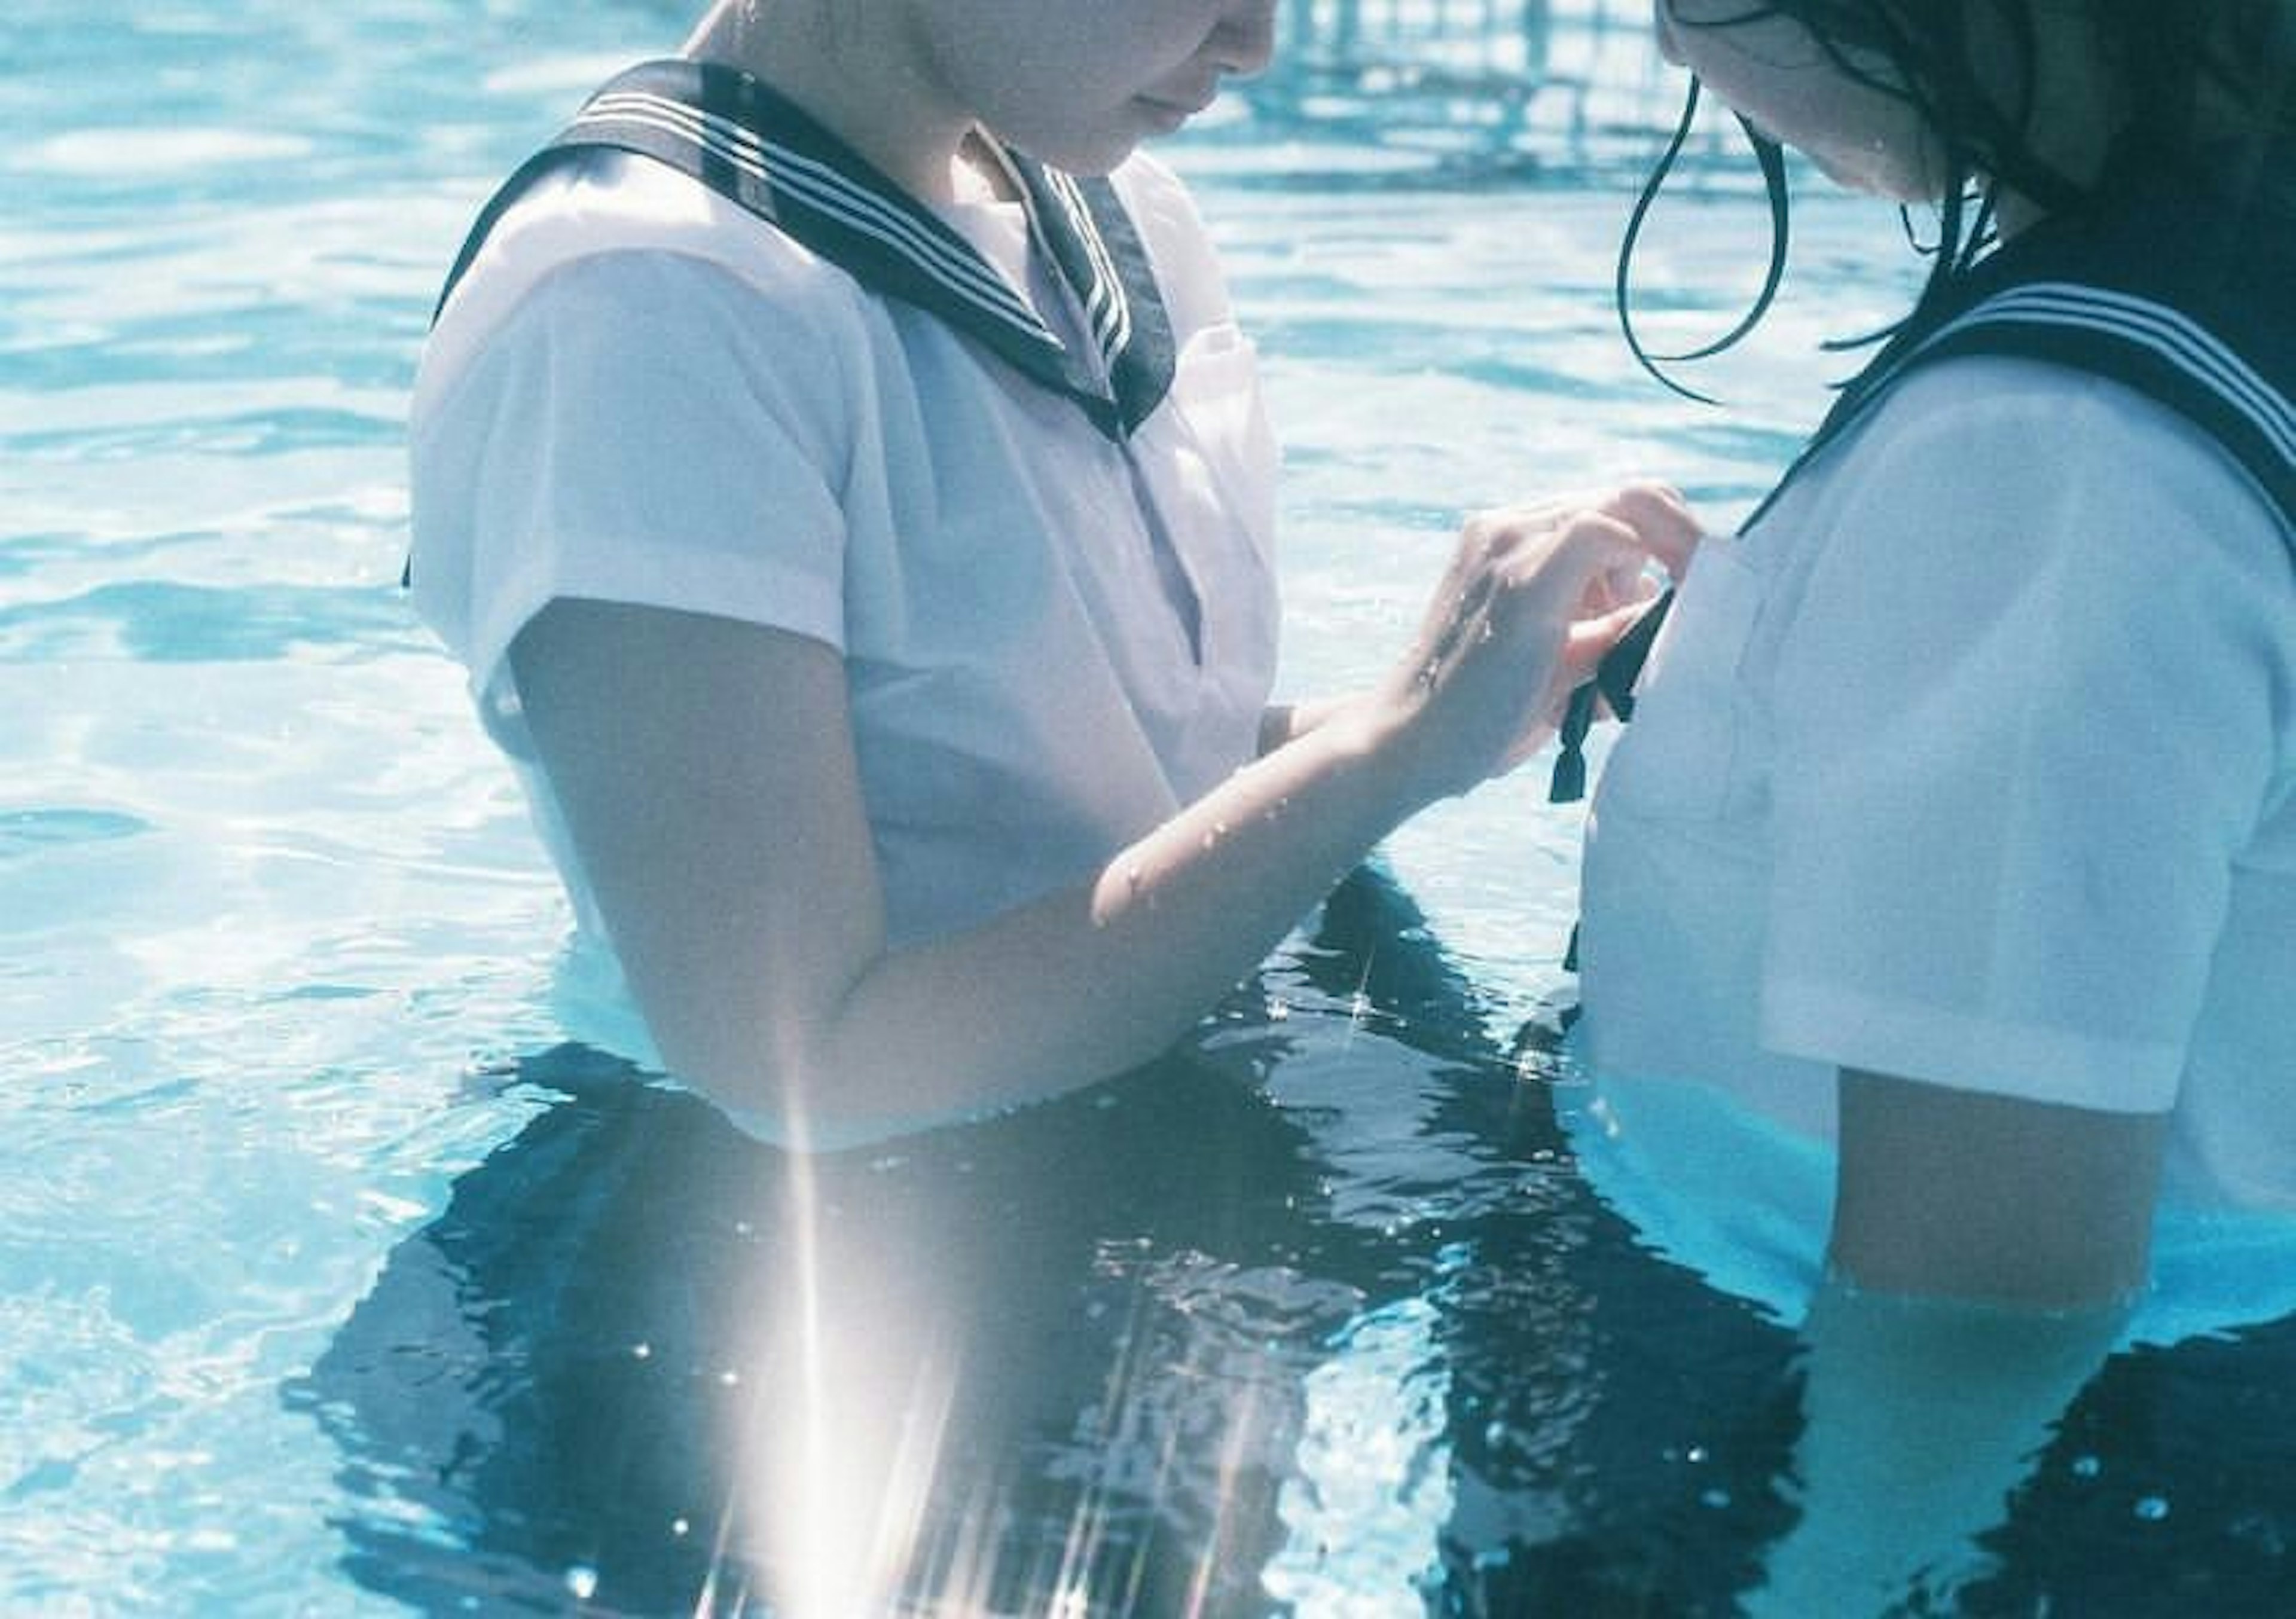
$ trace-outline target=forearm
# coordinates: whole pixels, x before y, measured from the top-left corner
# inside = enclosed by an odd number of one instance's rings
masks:
[[[1277,745],[1083,882],[956,936],[890,951],[845,665],[834,648],[790,632],[693,613],[572,600],[554,601],[520,634],[511,654],[535,742],[632,989],[668,1066],[753,1127],[821,1147],[983,1111],[1115,1073],[1153,1056],[1247,973],[1336,879],[1414,810],[1503,772],[1551,731],[1554,705],[1623,628],[1615,581],[1651,555],[1685,555],[1695,528],[1665,492],[1630,489],[1599,509],[1567,506],[1481,515],[1469,523],[1413,647],[1370,694],[1292,711],[1262,733]]]
[[[1301,738],[1363,699],[1354,697],[1310,699],[1295,703],[1269,705],[1262,713],[1257,751],[1262,756]]]
[[[960,936],[879,956],[862,970],[810,1042],[807,1111],[816,1122],[868,1133],[1035,1098],[1119,1071],[1153,1057],[1259,964],[1308,908],[1423,799],[1396,742],[1350,719],[1320,725],[1252,764],[1116,857],[1093,882],[1056,894]]]
[[[1839,1176],[1827,1276],[1805,1324],[1805,1425],[1797,1459],[1802,1518],[1770,1558],[1771,1582],[1754,1611],[1779,1615],[1880,1611],[1893,1606],[1915,1572],[1946,1582],[1974,1564],[1973,1537],[1996,1524],[2047,1429],[2110,1351],[2144,1278],[2166,1118],[2075,1108],[1845,1069],[1840,1076]]]

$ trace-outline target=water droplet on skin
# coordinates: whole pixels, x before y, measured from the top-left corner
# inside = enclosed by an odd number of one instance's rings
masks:
[[[650,1344],[642,1342],[633,1345],[631,1352],[634,1358],[643,1361],[650,1358],[652,1352]]]
[[[588,1566],[578,1565],[569,1568],[565,1574],[565,1584],[568,1590],[578,1601],[588,1601],[596,1592],[599,1577],[596,1570]]]
[[[690,1532],[690,1525],[688,1520],[682,1517],[674,1520],[671,1525],[671,1531],[674,1536],[684,1539]]]

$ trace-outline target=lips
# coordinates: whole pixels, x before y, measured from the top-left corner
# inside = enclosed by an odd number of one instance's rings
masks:
[[[1206,110],[1217,98],[1218,89],[1216,86],[1200,91],[1170,94],[1146,94],[1136,98],[1140,103],[1155,113],[1168,116],[1185,121]]]
[[[1152,129],[1166,134],[1176,132],[1189,121],[1196,110],[1154,98],[1138,97],[1132,102],[1141,120]]]

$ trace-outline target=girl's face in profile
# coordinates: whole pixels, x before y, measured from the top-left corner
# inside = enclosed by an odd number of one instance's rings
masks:
[[[922,57],[955,99],[1000,138],[1033,155],[1078,173],[1102,172],[1121,161],[1144,137],[1172,132],[1210,103],[1226,77],[1258,73],[1271,54],[1276,0],[979,0],[953,7],[942,0],[910,0],[911,26],[931,41]]]
[[[1939,190],[1941,166],[1927,127],[1906,102],[1851,76],[1801,23],[1784,15],[1766,14],[1751,0],[1655,0],[1655,30],[1660,49],[1668,60],[1695,73],[1704,86],[1769,136],[1806,154],[1832,178],[1845,186],[1903,201],[1931,200]],[[1844,47],[1860,70],[1886,83],[1890,72],[1882,58]]]

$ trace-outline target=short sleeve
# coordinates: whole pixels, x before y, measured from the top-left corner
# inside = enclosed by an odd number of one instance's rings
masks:
[[[2131,1112],[2172,1107],[2228,902],[2234,863],[2259,824],[2276,777],[2289,660],[2288,557],[2269,511],[2224,453],[2178,418],[2118,386],[2024,362],[1979,360],[1947,364],[1909,383],[1846,453],[1840,497],[1818,515],[1830,528],[1775,654],[1773,872],[1761,1012],[1763,1043],[1784,1054],[2037,1100]]]
[[[507,674],[507,649],[523,625],[554,598],[585,598],[732,617],[843,646],[844,520],[837,494],[851,454],[844,370],[830,361],[823,337],[733,272],[692,255],[626,249],[580,257],[543,275],[473,349],[446,388],[419,396],[412,431],[414,604],[467,667],[490,721],[514,748],[519,732]]]

